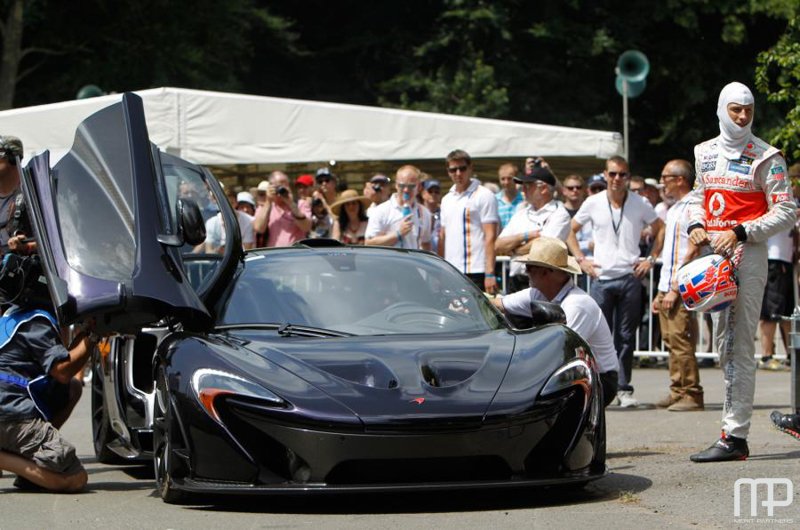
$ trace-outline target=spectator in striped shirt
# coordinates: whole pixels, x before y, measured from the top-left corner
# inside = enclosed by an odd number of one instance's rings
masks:
[[[669,352],[670,393],[655,405],[673,411],[695,411],[704,409],[704,396],[695,355],[696,347],[697,323],[693,315],[687,311],[681,300],[676,279],[678,268],[695,254],[697,250],[689,241],[687,229],[689,223],[688,200],[695,180],[691,163],[685,160],[672,160],[662,169],[661,180],[665,187],[665,194],[676,200],[675,204],[667,211],[666,232],[661,258],[662,266],[657,295],[652,304],[653,313],[658,315],[661,334]]]
[[[441,233],[439,243],[439,252],[443,257],[471,279],[478,287],[491,294],[496,293],[498,289],[495,273],[495,252],[494,248],[499,219],[497,213],[497,202],[494,195],[486,188],[482,186],[477,178],[473,178],[473,170],[470,155],[462,150],[454,150],[446,156],[446,168],[454,184],[443,198],[441,206]]]

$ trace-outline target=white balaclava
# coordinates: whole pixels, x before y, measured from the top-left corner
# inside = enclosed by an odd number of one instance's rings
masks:
[[[724,157],[730,160],[738,160],[751,135],[752,120],[747,126],[741,127],[734,123],[728,115],[727,108],[730,103],[735,103],[743,105],[750,105],[754,103],[753,95],[749,88],[740,82],[732,82],[725,86],[720,93],[717,108],[717,115],[719,120],[720,138],[720,150]]]

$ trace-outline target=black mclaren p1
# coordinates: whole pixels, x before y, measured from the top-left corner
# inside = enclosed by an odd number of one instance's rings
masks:
[[[51,168],[47,153],[33,159],[23,171],[23,185],[52,298],[62,325],[93,316],[100,330],[114,335],[95,355],[92,399],[94,447],[101,462],[153,460],[159,493],[166,502],[177,502],[194,493],[282,493],[473,488],[586,483],[605,474],[605,423],[600,381],[587,343],[545,310],[531,328],[510,323],[465,276],[439,257],[423,251],[342,245],[328,240],[305,240],[291,247],[242,252],[236,217],[217,181],[206,169],[161,151],[148,140],[141,99],[126,93],[120,101],[86,119],[79,127],[73,149]],[[195,252],[202,240],[204,221],[218,215],[227,240],[221,255]]]

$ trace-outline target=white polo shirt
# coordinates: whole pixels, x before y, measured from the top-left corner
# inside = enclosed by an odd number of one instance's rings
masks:
[[[441,201],[441,226],[445,234],[444,258],[465,274],[476,274],[485,273],[485,246],[483,224],[492,223],[499,223],[496,198],[492,192],[481,185],[477,179],[473,178],[468,188],[462,193],[457,192],[454,184]]]
[[[531,204],[525,203],[520,204],[513,216],[497,238],[516,235],[535,230],[539,232],[539,236],[544,236],[556,238],[562,241],[566,241],[570,228],[571,217],[561,202],[553,199],[536,211]],[[517,262],[511,261],[510,275],[525,275],[524,265]]]
[[[594,242],[593,264],[601,280],[613,279],[632,273],[634,268],[640,257],[639,243],[642,230],[658,219],[656,212],[647,199],[635,193],[628,192],[622,208],[611,208],[606,190],[588,197],[573,218],[581,225],[591,223]]]
[[[561,307],[565,314],[567,326],[576,332],[588,343],[597,362],[599,372],[619,371],[619,364],[617,354],[609,327],[597,302],[583,290],[574,285],[570,278],[553,300],[548,300],[538,289],[528,288],[502,297],[502,304],[506,311],[511,314],[531,317],[530,303],[537,301],[558,303]]]
[[[374,207],[368,218],[368,222],[365,234],[365,240],[397,231],[403,219],[403,206],[397,201],[397,194],[393,194],[388,200]],[[428,209],[415,202],[411,207],[411,217],[413,224],[413,229],[400,240],[393,245],[398,248],[404,248],[419,249],[422,243],[429,243],[431,239],[432,218]]]

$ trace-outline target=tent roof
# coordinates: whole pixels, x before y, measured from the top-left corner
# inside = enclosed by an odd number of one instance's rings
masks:
[[[622,138],[620,133],[384,108],[173,88],[158,88],[136,91],[142,97],[151,140],[165,150],[196,163],[220,165],[230,164],[311,162],[332,159],[346,161],[377,160],[443,159],[448,152],[456,148],[464,149],[473,157],[523,157],[528,155],[605,158],[622,152]],[[0,111],[0,134],[11,134],[22,138],[27,156],[49,149],[56,158],[71,147],[77,125],[90,114],[120,99],[121,94]]]

